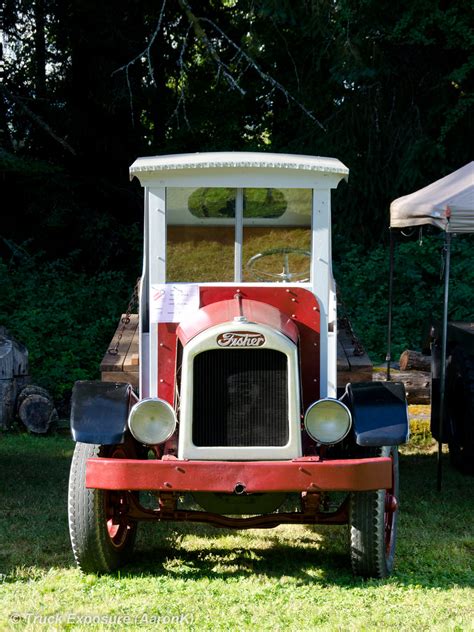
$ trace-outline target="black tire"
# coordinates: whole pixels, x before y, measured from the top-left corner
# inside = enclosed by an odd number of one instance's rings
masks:
[[[125,564],[131,558],[136,536],[137,524],[123,519],[114,523],[113,518],[108,518],[109,508],[120,502],[124,496],[124,492],[112,492],[85,488],[86,462],[88,458],[103,456],[112,456],[118,452],[118,457],[127,455],[123,446],[103,446],[78,442],[75,448],[70,471],[68,498],[68,512],[70,536],[74,558],[83,572],[107,573]]]
[[[350,551],[352,568],[355,575],[364,577],[383,578],[390,575],[393,568],[396,543],[398,511],[393,508],[392,497],[398,500],[399,488],[399,470],[398,451],[397,446],[379,448],[366,456],[391,456],[393,465],[393,487],[389,490],[381,489],[376,491],[362,492],[352,492],[350,499]]]
[[[466,474],[474,474],[474,356],[467,355],[459,346],[453,350],[447,370],[446,379],[446,416],[449,429],[449,443],[450,460],[452,464]]]

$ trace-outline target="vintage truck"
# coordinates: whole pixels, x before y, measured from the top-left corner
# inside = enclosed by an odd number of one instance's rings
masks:
[[[351,565],[356,575],[385,577],[393,570],[398,510],[398,445],[406,441],[409,426],[403,384],[364,381],[337,388],[337,301],[331,263],[331,192],[349,171],[338,159],[266,153],[220,152],[138,158],[129,171],[144,187],[145,207],[143,268],[139,290],[139,389],[120,381],[82,381],[74,386],[70,427],[76,444],[69,481],[69,526],[74,557],[83,571],[108,572],[130,559],[139,520],[201,522],[225,528],[268,528],[283,524],[349,524]],[[153,506],[140,500],[142,491],[152,492]]]

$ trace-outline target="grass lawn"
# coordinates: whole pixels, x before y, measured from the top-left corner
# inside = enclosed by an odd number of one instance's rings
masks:
[[[29,630],[160,629],[231,630],[474,630],[474,479],[462,477],[445,464],[443,493],[435,491],[436,458],[432,451],[418,444],[404,449],[401,459],[401,508],[396,570],[390,579],[366,581],[352,577],[349,564],[346,527],[281,526],[275,529],[234,532],[196,525],[141,525],[134,564],[111,576],[82,575],[74,566],[68,538],[66,504],[68,471],[73,444],[66,435],[41,438],[20,434],[0,435],[1,480],[0,485],[0,630]],[[110,617],[94,624],[91,618]]]

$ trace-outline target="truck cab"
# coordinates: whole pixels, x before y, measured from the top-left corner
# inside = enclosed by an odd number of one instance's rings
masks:
[[[340,393],[337,388],[337,300],[331,262],[331,192],[349,171],[338,159],[269,153],[221,152],[138,158],[129,170],[144,188],[144,259],[139,291],[139,388],[120,382],[77,382],[73,391],[71,429],[77,443],[71,467],[69,494],[70,532],[74,555],[81,569],[99,572],[109,571],[130,559],[138,522],[142,520],[202,522],[226,528],[258,528],[289,524],[349,524],[351,565],[357,575],[383,577],[392,572],[398,510],[398,446],[408,438],[406,396],[402,384],[374,382],[348,383]],[[140,501],[140,491],[154,492],[155,506],[146,508]]]

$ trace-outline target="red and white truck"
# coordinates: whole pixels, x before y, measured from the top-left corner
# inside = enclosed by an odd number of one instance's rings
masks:
[[[69,524],[73,551],[78,565],[85,571],[106,572],[126,562],[132,553],[138,521],[201,522],[228,528],[266,528],[284,524],[349,524],[351,565],[357,575],[383,577],[391,573],[394,557],[398,509],[398,445],[407,440],[408,426],[405,392],[402,384],[374,382],[349,383],[338,393],[336,378],[337,338],[337,301],[331,263],[331,192],[349,171],[338,159],[266,153],[222,152],[138,158],[129,171],[145,187],[144,260],[139,293],[139,388],[119,382],[77,382],[73,392],[71,427],[76,444],[69,483]],[[153,492],[154,507],[140,503],[141,491]]]

